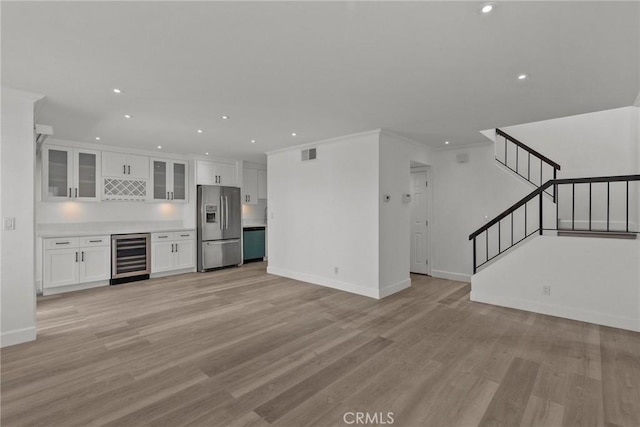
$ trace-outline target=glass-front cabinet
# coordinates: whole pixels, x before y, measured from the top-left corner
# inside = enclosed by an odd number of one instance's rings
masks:
[[[82,201],[99,201],[100,151],[58,146],[48,146],[43,149],[42,192],[42,200],[49,201],[75,200]]]
[[[162,201],[185,202],[188,198],[188,178],[187,174],[188,166],[188,162],[167,159],[151,158],[152,182],[152,195],[154,201]]]

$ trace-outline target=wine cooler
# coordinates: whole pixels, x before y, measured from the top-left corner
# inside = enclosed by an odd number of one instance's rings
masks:
[[[112,235],[112,272],[110,284],[114,285],[132,281],[149,279],[151,258],[150,253],[150,233],[142,233],[140,234],[130,234]]]

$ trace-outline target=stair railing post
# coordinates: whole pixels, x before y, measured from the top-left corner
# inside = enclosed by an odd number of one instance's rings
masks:
[[[473,237],[473,274],[476,274],[477,267],[476,256],[476,237]]]

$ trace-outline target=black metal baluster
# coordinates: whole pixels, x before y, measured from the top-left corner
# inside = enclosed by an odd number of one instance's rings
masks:
[[[539,234],[542,235],[543,233],[543,192],[540,192],[539,195],[540,200],[539,201]]]
[[[525,202],[524,207],[524,236],[527,237],[527,202]]]
[[[498,221],[498,254],[502,253],[501,252],[501,221]]]
[[[575,183],[573,183],[572,186],[572,230],[575,230]]]
[[[629,181],[626,181],[626,232],[629,232]]]
[[[593,230],[592,229],[592,184],[590,181],[589,186],[589,231]]]
[[[489,254],[488,237],[488,230],[489,229],[485,230],[485,234],[486,248],[486,260],[488,263],[489,259]]]
[[[557,188],[557,184],[554,184],[554,191],[553,198],[553,202],[556,203]],[[557,178],[557,168],[556,170],[554,166],[553,172],[553,176],[554,182]]]
[[[531,166],[530,163],[531,156],[531,152],[528,152],[528,169],[527,180],[530,181],[530,170]]]
[[[511,246],[513,246],[514,242],[513,236],[514,234],[514,227],[513,212],[511,212]]]
[[[516,145],[516,172],[518,175],[519,161],[519,146]]]
[[[610,213],[610,182],[607,182],[607,231],[610,231],[609,221]]]
[[[506,167],[507,164],[507,138],[505,135],[504,139],[505,137],[505,161],[504,163]]]
[[[560,229],[559,218],[559,197],[558,197],[555,202],[556,208],[556,216],[555,225],[556,229]],[[555,185],[556,189],[554,190],[557,195],[558,188],[558,186],[556,183]]]
[[[540,159],[540,182],[539,186],[542,186],[543,182],[543,161],[544,160]]]

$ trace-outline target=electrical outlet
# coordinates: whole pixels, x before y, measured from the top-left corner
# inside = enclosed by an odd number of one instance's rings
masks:
[[[339,274],[339,267],[335,266],[334,269],[334,274],[337,275]]]
[[[551,287],[548,285],[544,285],[542,291],[543,289],[543,295],[548,296],[552,295],[551,294]]]
[[[3,229],[6,230],[15,230],[15,218],[13,217],[3,217]]]

